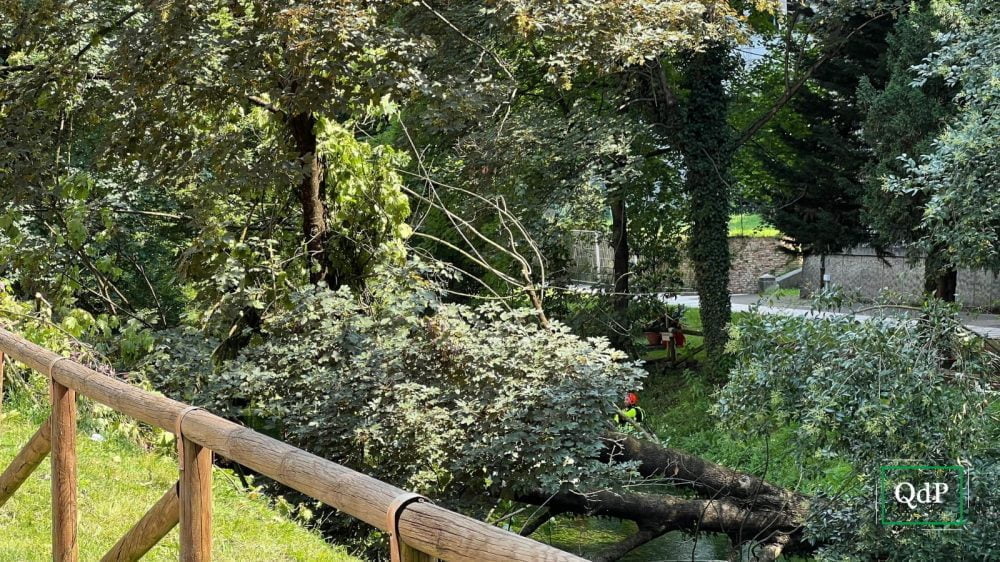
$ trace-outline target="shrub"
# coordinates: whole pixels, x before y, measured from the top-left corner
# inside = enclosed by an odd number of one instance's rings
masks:
[[[751,314],[744,316],[734,329],[731,347],[738,359],[727,386],[720,392],[716,410],[728,427],[750,436],[777,431],[784,427],[795,427],[796,448],[805,479],[821,476],[828,459],[846,462],[854,471],[842,480],[840,494],[820,494],[813,498],[809,529],[812,537],[824,545],[823,556],[832,559],[857,559],[875,556],[901,560],[987,559],[995,553],[1000,532],[1000,492],[995,484],[1000,458],[996,445],[998,433],[996,394],[989,391],[1000,372],[996,358],[985,351],[982,342],[960,326],[955,311],[940,303],[932,303],[912,317],[886,316],[860,322],[849,316],[809,318]],[[959,533],[914,532],[878,526],[876,492],[881,465],[899,464],[899,458],[935,466],[961,464],[970,468],[972,505],[969,524]]]
[[[158,386],[250,424],[315,453],[408,488],[440,497],[471,498],[503,491],[569,489],[584,481],[590,488],[628,477],[629,465],[609,465],[596,460],[602,447],[600,438],[621,395],[638,387],[643,372],[602,339],[580,339],[557,321],[543,329],[528,310],[507,311],[494,304],[477,308],[440,302],[434,285],[407,273],[373,289],[364,300],[349,292],[310,288],[296,294],[294,308],[266,320],[261,337],[237,358],[212,373],[206,343],[198,350],[201,360],[190,359],[176,342],[196,338],[190,332],[165,338],[148,370]]]

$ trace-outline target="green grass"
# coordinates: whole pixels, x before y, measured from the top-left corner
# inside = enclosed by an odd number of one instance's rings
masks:
[[[143,451],[131,443],[114,437],[99,443],[81,432],[78,436],[78,480],[79,543],[81,560],[98,560],[162,495],[177,479],[176,459]],[[262,496],[244,491],[230,471],[216,468],[214,474],[214,535],[213,553],[216,561],[254,560],[281,561],[356,561],[341,548],[331,546],[319,536],[276,512]],[[0,510],[0,562],[23,562],[51,560],[50,471],[46,460]],[[6,467],[43,421],[44,413],[21,409],[13,410],[8,403],[0,417],[0,471]],[[178,532],[176,528],[143,559],[146,560],[177,560],[179,555]]]
[[[781,235],[780,231],[765,222],[761,216],[757,214],[739,214],[731,216],[729,223],[729,236],[762,237],[777,237]]]
[[[796,300],[800,299],[800,295],[801,289],[796,287],[790,288],[779,288],[768,291],[762,294],[758,293],[759,294],[766,299],[785,300]]]
[[[784,427],[770,435],[745,440],[719,428],[710,411],[714,403],[715,387],[703,381],[697,372],[663,371],[649,376],[640,395],[640,403],[647,415],[647,426],[667,445],[735,469],[762,475],[774,484],[799,488],[807,492],[836,489],[849,472],[849,467],[836,461],[829,461],[805,480],[800,480],[803,471],[798,463],[794,427]],[[591,556],[636,532],[635,524],[629,521],[559,517],[542,527],[531,537],[585,557]],[[726,559],[729,554],[729,541],[721,535],[700,536],[697,541],[684,533],[672,532],[628,554],[624,561],[709,559]],[[700,331],[702,327],[699,309],[686,309],[681,323],[688,329]],[[702,337],[688,336],[686,346],[677,352],[683,358],[689,346],[700,346]],[[658,350],[647,354],[645,358],[663,356],[666,352]],[[695,357],[704,360],[704,354],[702,350]],[[518,521],[514,528],[515,532],[524,521]]]
[[[808,461],[812,469],[806,475],[796,459],[797,455],[795,428],[787,425],[768,435],[762,435],[748,440],[720,429],[710,411],[715,402],[714,395],[716,388],[705,382],[697,372],[680,372],[675,370],[656,373],[647,378],[640,396],[640,403],[647,415],[647,426],[667,445],[710,460],[731,468],[765,476],[770,481],[781,486],[798,487],[807,493],[822,490],[832,491],[838,488],[851,467],[834,460],[821,462],[814,459]],[[689,329],[701,331],[700,310],[690,307],[685,312],[682,323]],[[688,345],[701,345],[701,337],[688,336]],[[738,312],[733,314],[734,322],[747,313]],[[683,357],[686,347],[678,350],[679,357]],[[704,351],[694,357],[704,360]],[[651,355],[666,353],[655,350]]]

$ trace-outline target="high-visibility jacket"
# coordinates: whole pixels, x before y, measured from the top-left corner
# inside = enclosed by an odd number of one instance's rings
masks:
[[[632,406],[622,410],[626,417],[640,424],[644,422],[645,414],[641,408],[637,406]],[[625,426],[631,426],[626,419],[623,419],[621,413],[615,415],[616,422],[620,425]]]

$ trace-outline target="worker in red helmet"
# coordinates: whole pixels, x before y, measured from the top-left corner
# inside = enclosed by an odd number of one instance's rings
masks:
[[[644,411],[638,405],[639,398],[635,392],[628,392],[625,397],[624,404],[619,413],[615,417],[617,424],[626,428],[635,428],[629,421],[630,420],[638,424],[644,423],[645,415]]]

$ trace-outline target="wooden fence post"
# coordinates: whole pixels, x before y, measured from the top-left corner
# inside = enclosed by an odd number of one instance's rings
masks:
[[[211,558],[212,536],[212,451],[189,440],[181,435],[177,436],[181,442],[180,513],[180,541],[182,562],[209,562]]]
[[[53,561],[58,562],[76,562],[78,558],[77,537],[77,486],[76,463],[76,392],[53,380],[51,386],[52,403],[51,426],[51,458],[52,466],[51,483],[52,505],[52,541]]]

